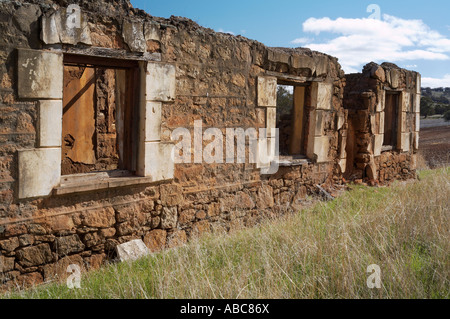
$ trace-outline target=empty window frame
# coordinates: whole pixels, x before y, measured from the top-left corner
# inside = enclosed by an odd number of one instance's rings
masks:
[[[134,174],[136,167],[138,123],[139,70],[138,63],[134,61],[89,57],[73,55],[64,55],[64,66],[62,145],[62,175],[69,175],[105,171],[122,171],[122,173]]]
[[[297,156],[306,154],[305,139],[305,122],[306,117],[305,112],[306,90],[307,86],[287,85],[278,85],[277,90],[277,115],[276,120],[279,133],[280,156]]]
[[[387,91],[386,94],[385,108],[384,137],[384,141],[383,146],[389,148],[395,149],[397,145],[398,120],[398,113],[400,101],[400,93],[398,92]]]

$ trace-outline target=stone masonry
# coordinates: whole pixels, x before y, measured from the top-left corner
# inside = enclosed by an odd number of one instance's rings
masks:
[[[84,1],[80,0],[0,1],[0,283],[4,287],[35,284],[66,276],[68,265],[77,264],[83,271],[98,268],[108,260],[115,259],[115,246],[140,238],[152,252],[181,245],[202,234],[228,232],[256,225],[266,218],[298,212],[308,197],[343,183],[343,177],[383,182],[398,178],[415,177],[414,153],[418,146],[417,114],[420,102],[420,75],[388,64],[366,66],[362,74],[345,76],[336,58],[306,49],[269,48],[256,41],[203,28],[187,18],[157,18],[132,7],[128,0]],[[202,129],[217,128],[225,135],[227,129],[275,128],[276,98],[277,83],[304,86],[304,155],[299,159],[284,159],[276,173],[264,174],[267,163],[174,163],[172,154],[175,143],[170,136],[175,129],[184,128],[194,136],[194,121],[201,121]],[[398,143],[388,150],[381,145],[383,106],[386,87],[400,95]],[[87,135],[67,134],[71,126],[86,129]],[[77,117],[70,117],[74,107],[86,107],[89,111],[79,111]],[[74,81],[71,98],[67,98],[67,86]],[[89,104],[79,102],[89,93]],[[269,136],[267,144],[274,145],[273,136]]]

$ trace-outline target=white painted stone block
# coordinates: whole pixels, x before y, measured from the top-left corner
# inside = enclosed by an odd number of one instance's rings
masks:
[[[416,113],[414,114],[415,118],[415,132],[419,132],[420,131],[421,119],[420,113]]]
[[[315,129],[314,136],[319,137],[323,135],[324,134],[325,116],[325,112],[321,110],[316,110],[315,113],[316,114]]]
[[[44,14],[42,18],[41,38],[44,43],[49,44],[61,44],[59,43],[75,45],[79,43],[90,45],[92,45],[91,34],[87,19],[78,5],[73,4],[65,8],[61,8],[50,15]]]
[[[160,181],[169,180],[174,178],[174,172],[175,168],[174,161],[174,145],[170,143],[160,143],[159,152],[159,171],[158,169],[159,174],[155,174],[156,178]]]
[[[380,117],[379,130],[379,134],[384,134],[385,132],[385,113],[384,111],[380,113]]]
[[[413,111],[415,113],[420,113],[421,96],[420,94],[416,94],[415,97],[415,101]]]
[[[407,132],[407,113],[405,112],[401,112],[399,120],[400,122],[400,127],[402,133]]]
[[[319,82],[318,84],[317,82],[317,109],[326,110],[330,110],[332,107],[333,85],[334,84],[328,83],[323,83]]]
[[[386,95],[386,91],[383,89],[378,91],[378,101],[376,109],[377,112],[384,112],[385,108]]]
[[[390,72],[390,83],[392,88],[395,89],[399,87],[400,77],[400,70],[396,69],[392,69]]]
[[[401,136],[400,147],[402,152],[408,152],[410,151],[411,143],[411,135],[408,131],[408,133],[402,133]]]
[[[144,114],[144,116],[141,116],[141,123],[140,125],[145,142],[160,141],[161,139],[161,114],[162,102],[143,102],[141,105],[142,109],[140,114]]]
[[[416,94],[419,94],[420,96],[421,92],[421,74],[418,73],[417,75],[416,82]]]
[[[43,149],[20,150],[18,152],[18,170],[19,176],[18,181],[19,199],[47,196],[50,195],[54,187],[59,186],[61,175],[61,148],[41,148]]]
[[[131,51],[143,53],[147,51],[147,46],[146,41],[144,35],[144,24],[141,22],[124,20],[122,28],[122,35],[125,43],[127,44]]]
[[[42,99],[62,99],[63,91],[63,57],[61,53],[24,49],[20,49],[18,55],[18,90],[19,98]]]
[[[339,159],[339,164],[341,171],[341,173],[345,173],[346,172],[347,160],[348,159],[341,159],[340,161]]]
[[[270,129],[275,128],[276,128],[276,108],[272,107],[270,107],[266,109],[266,128]],[[270,130],[268,130],[268,133],[270,133]]]
[[[384,134],[376,134],[374,137],[374,156],[376,157],[381,155],[382,149],[384,142]]]
[[[413,135],[414,133],[414,137],[413,146],[414,150],[418,150],[419,148],[420,137],[420,133],[418,132],[414,132]]]
[[[176,96],[176,69],[174,64],[161,63],[149,62],[147,66],[146,87],[146,101],[156,101],[165,102],[174,101]]]
[[[406,92],[402,92],[402,112],[409,112],[410,110],[410,105],[411,97],[410,93]]]
[[[274,77],[258,77],[258,85],[257,89],[258,101],[258,107],[276,107],[277,103],[277,79]]]
[[[121,262],[130,261],[135,261],[139,259],[149,255],[150,251],[143,241],[140,239],[138,239],[116,246],[116,251],[119,258]]]
[[[346,145],[347,147],[347,136],[343,136],[342,134],[339,134],[339,158],[341,159],[345,159],[347,156]]]
[[[315,137],[314,140],[314,159],[315,157],[317,163],[320,163],[329,162],[329,158],[328,155],[330,148],[330,138],[327,136],[323,136],[321,137]]]
[[[160,31],[160,27],[158,23],[152,22],[145,22],[144,27],[144,36],[146,41],[152,40],[157,41],[159,42],[161,39]]]
[[[39,147],[61,147],[62,143],[62,110],[63,112],[62,100],[39,100],[38,131],[38,143]]]
[[[153,181],[161,181],[173,179],[174,175],[174,145],[172,144],[157,142],[145,142],[140,147],[138,159],[138,168],[137,173],[139,176],[152,177]]]

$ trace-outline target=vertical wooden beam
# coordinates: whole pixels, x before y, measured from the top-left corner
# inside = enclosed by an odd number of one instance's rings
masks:
[[[290,147],[290,155],[299,155],[303,153],[304,149],[304,122],[305,118],[304,114],[305,98],[305,87],[298,86],[294,86],[294,101],[292,117],[292,131]]]

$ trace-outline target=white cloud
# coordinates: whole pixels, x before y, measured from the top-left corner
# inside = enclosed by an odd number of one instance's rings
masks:
[[[441,79],[425,77],[422,78],[422,87],[429,87],[433,88],[442,87],[450,87],[450,74],[447,74]]]
[[[335,38],[324,42],[306,41],[307,38],[295,39],[292,43],[301,44],[314,50],[320,51],[338,57],[342,66],[347,73],[360,72],[362,65],[371,61],[380,63],[385,61],[399,63],[397,62],[420,60],[449,60],[450,46],[450,40],[428,26],[421,20],[407,20],[384,14],[382,20],[364,18],[358,19],[339,18],[335,20],[328,18],[310,18],[303,23],[303,32],[316,34],[327,33],[337,34]]]
[[[310,42],[314,40],[313,39],[305,37],[301,38],[294,39],[293,41],[290,42],[293,44],[305,44]]]
[[[220,28],[216,31],[223,33],[232,34],[230,35],[235,35],[235,33],[231,31],[225,31],[224,29]]]

